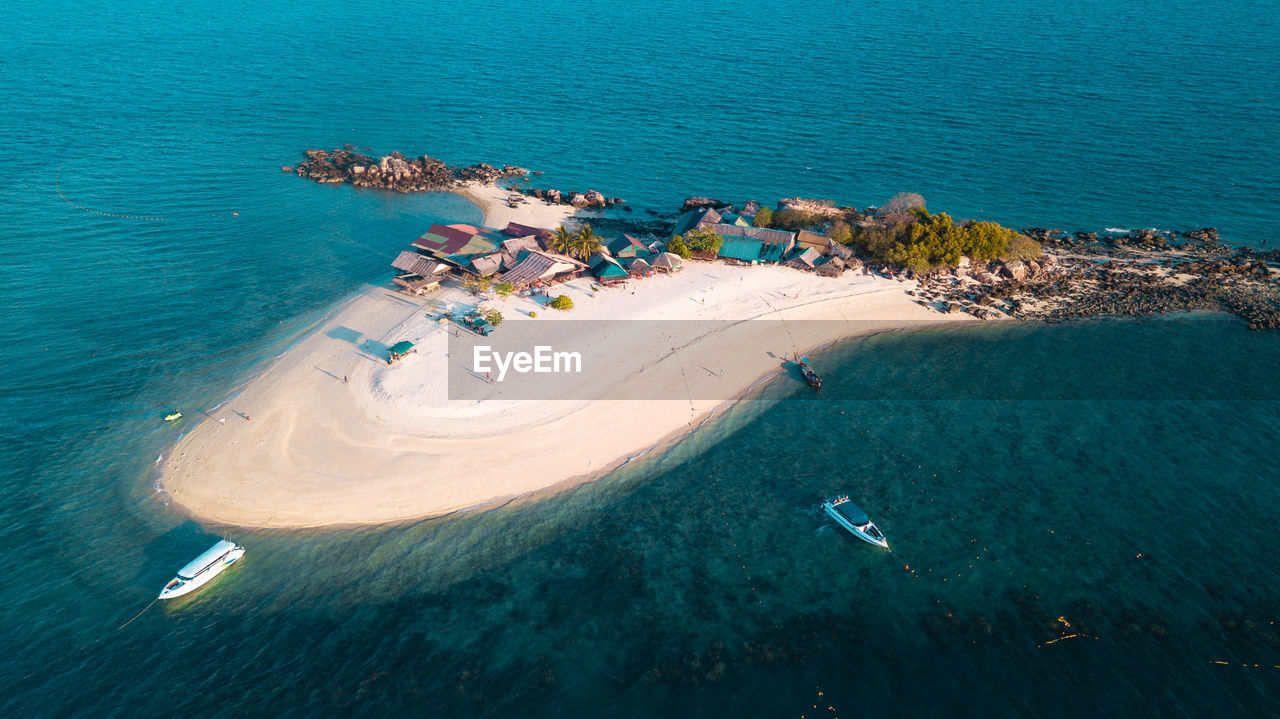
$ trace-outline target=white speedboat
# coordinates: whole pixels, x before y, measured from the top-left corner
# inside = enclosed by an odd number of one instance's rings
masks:
[[[889,550],[887,539],[869,518],[864,511],[852,503],[847,495],[840,496],[823,502],[823,509],[838,523],[856,536],[865,541]]]
[[[177,576],[168,582],[159,595],[159,599],[172,599],[189,593],[209,582],[226,568],[244,555],[244,548],[230,541],[222,540],[178,571]]]

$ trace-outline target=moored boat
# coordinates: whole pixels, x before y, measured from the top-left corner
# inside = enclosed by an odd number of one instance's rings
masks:
[[[178,571],[177,576],[168,582],[159,594],[159,599],[172,599],[189,593],[209,582],[226,568],[244,555],[244,548],[228,540],[222,540]]]
[[[836,522],[864,541],[884,548],[889,549],[887,539],[883,534],[869,518],[864,511],[852,503],[847,495],[840,496],[823,502],[823,508]]]
[[[799,363],[799,367],[802,374],[811,387],[817,388],[821,388],[822,384],[822,380],[811,367],[807,357],[802,357]]]

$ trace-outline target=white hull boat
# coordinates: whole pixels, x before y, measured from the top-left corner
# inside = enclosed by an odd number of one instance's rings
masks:
[[[172,599],[192,592],[210,581],[225,569],[244,555],[244,548],[230,541],[222,540],[180,570],[175,578],[169,581],[159,595],[159,599]]]
[[[847,495],[843,495],[823,502],[823,508],[836,522],[864,541],[889,550],[889,545],[886,538],[868,517],[865,512],[852,503]]]

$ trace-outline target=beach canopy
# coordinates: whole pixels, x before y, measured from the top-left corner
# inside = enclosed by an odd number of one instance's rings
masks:
[[[402,355],[412,350],[414,346],[412,342],[406,341],[400,341],[388,349],[391,354]]]
[[[678,255],[668,252],[663,252],[649,262],[653,268],[671,271],[680,271],[683,267],[683,260]]]

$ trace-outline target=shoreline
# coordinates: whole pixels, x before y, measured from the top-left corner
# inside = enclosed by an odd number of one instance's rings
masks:
[[[178,440],[164,458],[157,487],[170,499],[172,507],[206,523],[259,528],[308,529],[405,523],[557,493],[603,476],[642,456],[665,450],[708,421],[718,417],[782,369],[777,355],[754,357],[720,377],[736,390],[717,400],[612,400],[449,401],[438,394],[444,381],[429,361],[448,362],[441,331],[424,320],[424,310],[462,293],[454,288],[422,300],[375,286],[348,298],[240,390],[233,414],[227,401]],[[864,323],[856,332],[846,323],[837,334],[792,338],[793,347],[815,348],[874,331],[973,321],[934,313],[916,305],[907,293],[916,285],[869,275],[834,280],[779,267],[743,267],[693,261],[684,273],[637,281],[631,294],[617,288],[591,293],[583,280],[565,283],[564,290],[588,297],[562,319],[622,318],[668,319],[701,313],[709,319],[725,306],[738,314],[716,319],[742,322],[774,316],[787,320],[825,319]],[[569,218],[574,209],[531,201],[507,208],[504,187],[472,185],[461,195],[481,206],[488,227],[514,220],[553,226]],[[420,354],[391,368],[360,344],[412,337],[416,331],[428,335]],[[670,381],[675,364],[639,351],[623,353],[655,382]],[[549,460],[538,451],[569,437],[585,437],[592,443],[562,461]],[[714,363],[704,336],[694,336],[675,361]],[[746,325],[714,339],[754,350],[765,340]],[[512,321],[554,322],[559,318],[519,319],[527,300],[512,298],[501,303]],[[678,302],[692,289],[705,296],[694,312]],[[806,300],[792,305],[776,298],[793,294]],[[639,308],[662,310],[648,318]],[[779,307],[761,299],[769,292]]]

